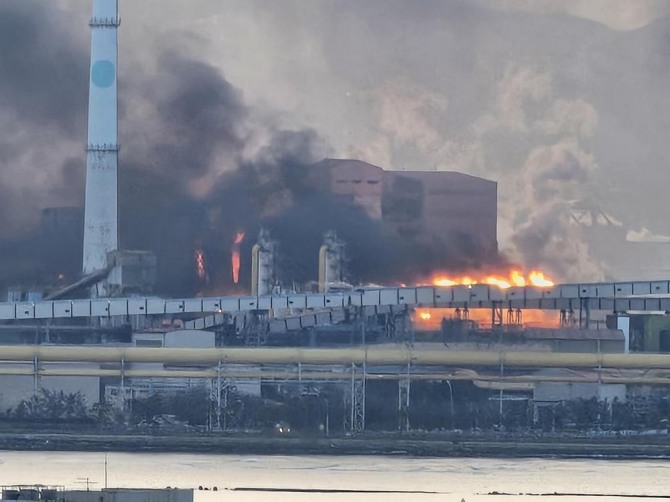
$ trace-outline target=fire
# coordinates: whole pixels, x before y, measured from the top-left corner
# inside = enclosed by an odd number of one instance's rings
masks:
[[[242,231],[238,231],[236,234],[235,240],[234,241],[234,245],[238,245],[241,244],[245,236],[245,233]]]
[[[196,271],[198,278],[202,280],[206,280],[207,276],[205,261],[204,251],[201,249],[196,249],[195,254],[195,259]]]
[[[239,281],[240,259],[240,246],[246,234],[242,231],[238,231],[235,237],[231,252],[232,278],[234,283],[237,284]]]
[[[512,282],[515,286],[522,287],[526,286],[526,281],[522,274],[521,273],[515,270],[513,270],[510,277]]]
[[[441,324],[443,319],[447,319],[466,318],[470,321],[474,321],[480,329],[490,329],[492,326],[492,313],[491,309],[479,308],[474,308],[467,311],[467,315],[464,316],[464,311],[451,308],[415,308],[414,325],[414,329],[421,332],[431,331],[433,332],[441,330]],[[521,313],[521,322],[525,328],[553,328],[559,325],[558,313],[554,311],[550,311],[531,309],[524,309]],[[514,324],[514,321],[508,318],[508,310],[503,310],[503,321],[504,325]]]
[[[539,271],[531,271],[527,277],[517,270],[513,270],[506,274],[484,275],[477,277],[470,275],[459,277],[435,276],[431,283],[436,286],[445,287],[460,285],[465,285],[486,284],[496,286],[502,289],[506,289],[514,286],[519,287],[529,286],[540,287],[546,287],[553,286],[554,282],[550,279],[546,277],[544,273]]]
[[[542,272],[532,271],[529,278],[531,284],[534,286],[544,287],[547,286],[553,286],[554,282],[546,278]]]
[[[511,287],[511,283],[506,280],[496,277],[486,277],[484,281],[484,283],[497,286],[502,289],[506,289]]]

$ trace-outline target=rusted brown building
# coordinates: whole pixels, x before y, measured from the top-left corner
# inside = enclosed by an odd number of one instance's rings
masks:
[[[340,159],[326,159],[314,165],[310,173],[310,185],[347,200],[362,208],[372,219],[380,220],[392,227],[404,238],[421,241],[440,241],[451,248],[456,247],[467,253],[475,253],[480,259],[494,256],[497,251],[497,183],[481,178],[451,171],[388,171],[363,161]]]

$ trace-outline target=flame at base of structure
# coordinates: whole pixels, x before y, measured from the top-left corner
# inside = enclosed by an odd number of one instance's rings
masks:
[[[240,247],[245,235],[244,231],[238,231],[235,237],[231,252],[231,261],[232,279],[234,284],[237,284],[239,281],[240,263],[241,265],[240,256]]]
[[[533,270],[526,276],[517,270],[513,270],[506,273],[497,274],[469,274],[461,276],[450,276],[441,274],[433,276],[431,281],[432,285],[443,287],[447,287],[459,285],[466,285],[485,284],[497,286],[503,289],[506,289],[514,286],[519,287],[529,286],[538,287],[550,287],[554,285],[554,281],[545,276],[543,272]]]

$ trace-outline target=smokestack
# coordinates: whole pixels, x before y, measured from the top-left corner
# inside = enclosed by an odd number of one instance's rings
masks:
[[[117,167],[118,163],[117,122],[117,29],[119,24],[118,11],[118,0],[93,0],[93,9],[91,21],[91,56],[88,117],[88,130],[83,257],[83,273],[88,274],[107,267],[107,253],[118,249]],[[98,296],[106,296],[105,287],[98,289]]]

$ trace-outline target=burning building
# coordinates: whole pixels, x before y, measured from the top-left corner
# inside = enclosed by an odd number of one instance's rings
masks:
[[[362,209],[370,219],[380,221],[395,231],[402,239],[415,242],[433,248],[435,252],[482,261],[492,260],[497,254],[497,183],[492,181],[456,172],[444,171],[386,171],[379,167],[358,160],[326,159],[312,166],[308,181],[316,188]]]

